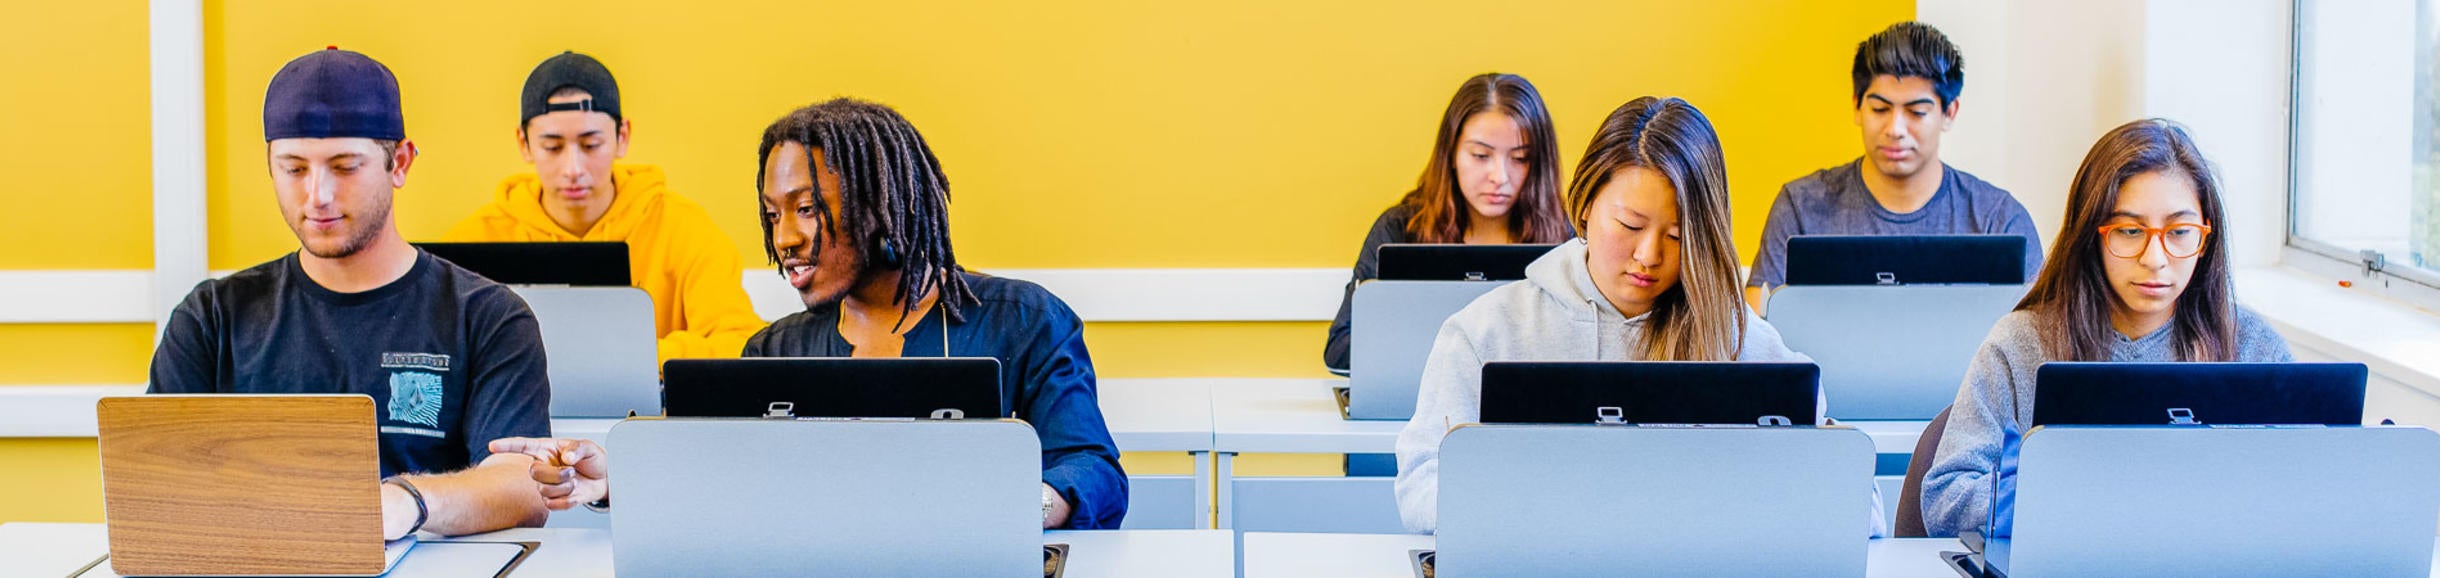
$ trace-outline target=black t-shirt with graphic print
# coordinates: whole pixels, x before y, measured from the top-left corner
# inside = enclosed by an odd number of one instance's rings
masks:
[[[361,393],[374,400],[383,475],[451,472],[488,458],[487,444],[494,438],[549,435],[546,359],[536,320],[524,302],[510,290],[422,251],[408,275],[383,287],[359,293],[337,293],[307,278],[296,254],[198,285],[172,313],[150,369],[150,393]]]

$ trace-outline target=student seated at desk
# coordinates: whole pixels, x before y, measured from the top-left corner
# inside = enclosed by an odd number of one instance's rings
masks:
[[[401,237],[392,218],[392,199],[416,159],[416,146],[405,134],[396,79],[386,67],[361,54],[332,48],[298,57],[271,80],[263,108],[268,167],[282,216],[298,240],[302,250],[195,287],[171,315],[150,366],[149,393],[364,394],[378,407],[383,536],[394,540],[420,530],[454,536],[543,523],[549,514],[530,474],[531,457],[487,449],[495,438],[548,435],[549,384],[538,323],[522,300],[510,290],[412,247]]]
[[[1852,162],[1816,172],[1786,184],[1772,203],[1747,284],[1747,301],[1758,310],[1765,310],[1770,293],[1786,283],[1786,249],[1790,238],[1797,235],[1911,235],[2012,234],[2026,238],[2025,279],[2033,279],[2043,264],[2039,234],[2027,210],[2008,192],[1940,161],[1940,142],[1960,111],[1959,97],[1964,81],[1962,54],[1938,29],[1918,22],[1900,22],[1868,38],[1857,47],[1852,67],[1854,123],[1861,129],[1866,155]]]
[[[2020,303],[1991,330],[1974,359],[1949,414],[1946,429],[1922,483],[1923,522],[1929,536],[1944,537],[1970,530],[1993,536],[2011,536],[2017,450],[2033,413],[2036,368],[2047,361],[2105,361],[2128,362],[2201,361],[2285,362],[2293,360],[2284,340],[2261,317],[2236,303],[2224,235],[2223,207],[2213,172],[2185,130],[2167,120],[2152,119],[2121,125],[2100,138],[2084,159],[2071,188],[2064,227],[2051,252],[2053,260]]]
[[[865,101],[838,99],[798,109],[769,126],[762,140],[761,203],[767,251],[809,309],[781,319],[753,337],[742,352],[748,357],[990,357],[1001,361],[1004,404],[1036,429],[1042,446],[1044,528],[1117,529],[1126,512],[1128,488],[1115,447],[1099,410],[1095,376],[1078,316],[1055,296],[1034,283],[967,273],[954,257],[946,216],[949,188],[940,164],[916,129],[891,108]],[[606,497],[607,456],[592,443],[566,440],[511,440],[496,446],[502,451],[525,452],[553,463],[533,472],[556,508]]]
[[[1402,520],[1412,532],[1436,530],[1440,444],[1453,426],[1479,421],[1482,364],[1493,361],[1636,360],[1667,361],[1811,361],[1784,346],[1777,332],[1739,299],[1725,164],[1714,128],[1698,109],[1680,99],[1643,97],[1622,105],[1602,124],[1578,168],[1567,197],[1568,212],[1583,237],[1563,244],[1528,266],[1526,280],[1510,283],[1482,296],[1443,323],[1426,364],[1416,412],[1398,437],[1396,495]],[[1885,533],[1876,491],[1873,518],[1876,537]]]
[[[706,211],[694,201],[669,190],[661,169],[650,165],[615,164],[628,150],[633,124],[622,115],[619,86],[604,65],[587,55],[565,52],[545,60],[530,73],[521,93],[522,122],[516,132],[520,153],[536,172],[508,177],[500,183],[493,201],[454,226],[443,239],[454,242],[624,241],[629,249],[632,283],[650,295],[653,305],[659,358],[736,357],[748,337],[764,326],[741,286],[741,263],[734,243],[716,227]]]
[[[1524,78],[1510,74],[1488,73],[1469,78],[1452,98],[1439,125],[1434,146],[1416,187],[1379,216],[1363,243],[1336,317],[1328,330],[1324,356],[1326,368],[1343,373],[1349,370],[1352,300],[1357,284],[1378,278],[1377,251],[1382,244],[1549,244],[1562,242],[1574,234],[1560,211],[1558,193],[1559,168],[1553,127],[1538,90]]]

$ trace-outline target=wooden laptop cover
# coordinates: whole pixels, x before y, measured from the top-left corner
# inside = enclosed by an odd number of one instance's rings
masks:
[[[376,575],[386,570],[379,487],[379,458],[372,400],[368,396],[161,395],[103,398],[97,407],[106,512],[112,567],[123,575]]]

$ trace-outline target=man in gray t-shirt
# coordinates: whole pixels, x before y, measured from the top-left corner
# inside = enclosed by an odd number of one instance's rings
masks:
[[[1938,30],[1920,23],[1902,21],[1860,43],[1853,64],[1855,123],[1860,127],[1866,152],[1863,158],[1807,175],[1785,185],[1774,201],[1747,282],[1747,301],[1762,312],[1770,292],[1785,283],[1787,240],[1798,235],[1895,235],[2016,234],[2027,238],[2026,280],[2034,279],[2043,259],[2039,234],[2025,208],[2006,191],[1939,161],[1939,143],[1960,109],[1957,97],[1963,86],[1962,55]]]

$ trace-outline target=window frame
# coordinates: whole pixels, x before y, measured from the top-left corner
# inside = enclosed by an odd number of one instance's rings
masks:
[[[2307,20],[2309,13],[2306,3],[2316,0],[2290,0],[2290,57],[2286,149],[2286,213],[2281,262],[2307,272],[2340,280],[2388,298],[2405,302],[2425,310],[2440,310],[2440,272],[2403,263],[2388,263],[2384,254],[2377,269],[2363,254],[2369,251],[2355,251],[2300,235],[2298,218],[2304,195],[2301,176],[2304,106],[2303,91]]]

